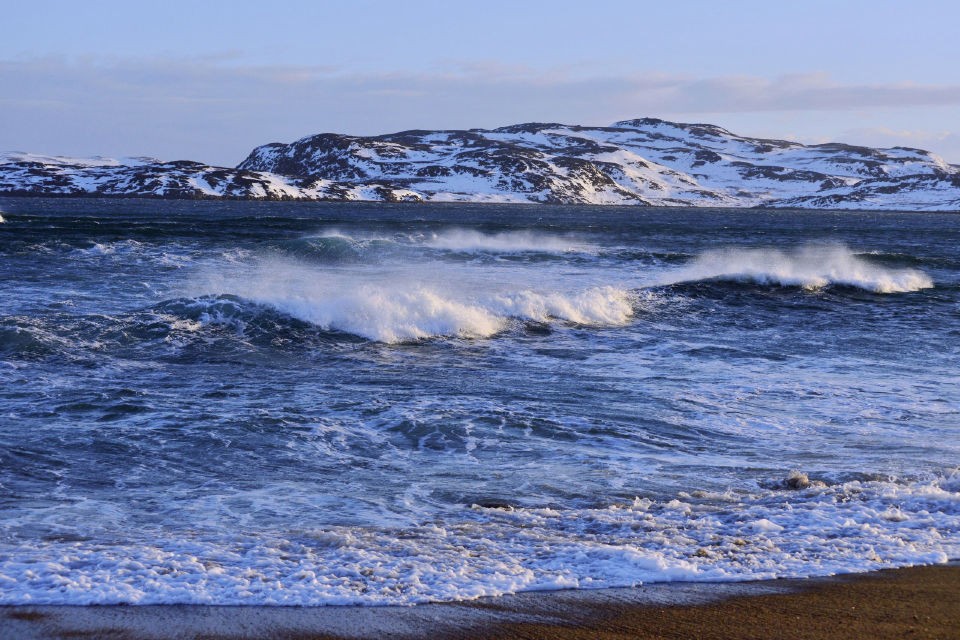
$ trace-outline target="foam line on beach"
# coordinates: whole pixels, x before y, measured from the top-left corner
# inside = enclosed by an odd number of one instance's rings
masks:
[[[680,583],[655,585],[637,589],[525,593],[466,603],[427,604],[414,607],[303,607],[295,608],[177,605],[137,607],[22,606],[0,608],[0,635],[23,640],[100,635],[107,629],[114,636],[160,640],[189,637],[211,637],[240,639],[288,636],[353,638],[359,640],[387,637],[422,638],[471,635],[478,637],[529,638],[531,634],[560,639],[616,633],[623,637],[661,636],[682,637],[709,626],[717,639],[767,635],[770,629],[781,629],[786,618],[798,635],[829,639],[845,632],[864,637],[893,640],[920,633],[927,637],[952,637],[956,621],[957,594],[960,590],[960,566],[952,565],[879,572],[852,577],[704,584]]]

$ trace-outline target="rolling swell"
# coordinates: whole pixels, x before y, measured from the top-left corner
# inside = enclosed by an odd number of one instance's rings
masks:
[[[342,234],[327,235],[292,239],[273,245],[274,250],[282,256],[311,263],[330,265],[343,265],[379,262],[390,253],[390,249],[397,246],[385,238],[366,241],[358,240]]]
[[[114,315],[94,314],[80,316],[63,314],[51,319],[13,317],[0,322],[0,355],[11,360],[83,360],[105,364],[109,358],[142,360],[209,361],[264,352],[268,354],[324,347],[332,344],[357,342],[358,338],[340,331],[323,329],[267,306],[234,296],[225,295],[171,299],[141,310]]]
[[[334,330],[325,329],[301,320],[267,305],[232,295],[212,295],[193,298],[180,298],[164,301],[148,309],[122,318],[111,333],[121,342],[142,351],[148,350],[154,345],[162,347],[172,356],[204,360],[248,355],[290,352],[301,353],[306,349],[327,347],[340,343],[352,343],[358,340],[352,335]]]
[[[63,314],[48,321],[16,316],[0,322],[0,354],[15,359],[75,358],[84,354],[122,357],[185,356],[215,358],[258,350],[295,351],[361,341],[395,343],[437,338],[489,338],[507,331],[522,330],[546,335],[555,323],[585,326],[617,326],[629,322],[634,313],[632,293],[611,287],[600,287],[572,293],[521,291],[491,293],[483,298],[460,299],[455,293],[414,285],[402,288],[362,284],[324,292],[272,288],[269,293],[262,289],[247,293],[248,297],[228,293],[169,299],[145,309],[116,315],[92,314],[81,316]]]
[[[24,357],[45,355],[54,351],[53,346],[43,339],[42,334],[25,319],[9,318],[3,320],[0,326],[0,354],[7,356],[19,356]]]

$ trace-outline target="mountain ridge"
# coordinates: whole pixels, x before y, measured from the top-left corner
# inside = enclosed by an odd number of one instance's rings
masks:
[[[524,123],[492,129],[412,130],[373,136],[319,133],[288,143],[275,142],[256,147],[237,167],[217,167],[187,160],[164,162],[150,158],[106,159],[74,159],[16,153],[0,154],[0,195],[51,196],[112,196],[278,200],[478,202],[676,206],[960,211],[960,168],[925,150],[905,147],[878,149],[841,143],[806,145],[792,141],[739,136],[719,126],[701,123],[676,123],[654,118],[637,118],[599,127],[553,123]]]

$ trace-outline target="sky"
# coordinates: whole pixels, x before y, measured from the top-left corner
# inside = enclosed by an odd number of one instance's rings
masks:
[[[814,143],[836,141],[882,147],[911,146],[930,150],[960,164],[960,3],[953,0],[706,1],[580,0],[327,0],[225,0],[144,2],[105,0],[0,0],[0,150],[75,156],[151,156],[166,160],[189,159],[233,167],[259,144],[290,141],[321,132],[373,135],[411,129],[492,128],[525,121],[605,126],[619,120],[642,117],[717,124],[741,135]]]

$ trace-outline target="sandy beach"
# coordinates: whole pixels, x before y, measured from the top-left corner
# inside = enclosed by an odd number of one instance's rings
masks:
[[[716,584],[674,583],[623,589],[526,593],[463,603],[432,604],[409,607],[345,607],[113,606],[14,606],[0,608],[0,638],[95,638],[145,640],[183,638],[287,638],[299,640],[333,638],[699,638],[704,640],[734,638],[895,638],[954,639],[960,631],[960,565],[954,563],[829,578]]]

